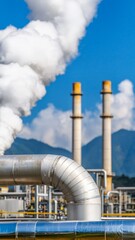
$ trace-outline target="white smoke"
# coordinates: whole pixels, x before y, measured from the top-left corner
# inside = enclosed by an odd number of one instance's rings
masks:
[[[62,147],[71,150],[71,135],[72,123],[70,118],[71,114],[72,116],[71,111],[61,111],[57,109],[52,105],[49,105],[47,109],[41,111],[36,119],[34,119],[32,123],[25,125],[22,134],[21,132],[21,137],[28,138],[34,138],[49,144],[50,145],[56,147]],[[114,117],[112,120],[112,133],[121,129],[135,130],[135,94],[133,90],[133,86],[132,82],[128,80],[123,80],[118,86],[118,93],[112,95],[112,104],[111,109]],[[100,117],[102,109],[102,103],[98,103],[94,112],[86,111],[83,115],[84,117],[82,123],[82,144],[85,144],[96,137],[101,135],[101,119]]]
[[[19,117],[30,114],[31,107],[34,106],[37,100],[42,98],[45,93],[45,86],[55,79],[57,75],[64,73],[66,65],[69,61],[77,55],[79,40],[84,36],[86,27],[92,20],[95,14],[99,0],[25,0],[31,10],[30,17],[32,21],[22,29],[17,29],[11,25],[5,29],[0,31],[0,106],[1,104],[0,113],[0,153],[3,153],[5,149],[9,147],[17,133],[21,128],[22,123]]]

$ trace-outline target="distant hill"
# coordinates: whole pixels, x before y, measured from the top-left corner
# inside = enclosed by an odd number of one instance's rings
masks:
[[[123,175],[119,176],[114,176],[113,179],[113,183],[115,188],[120,187],[135,187],[135,177],[128,178],[130,177]]]
[[[63,155],[71,158],[71,153],[65,149],[52,147],[47,144],[44,143],[33,139],[25,140],[27,139],[17,138],[16,138],[10,149],[8,149],[5,153],[6,155],[10,155],[17,154],[15,155],[26,154],[50,154]]]
[[[120,130],[112,135],[112,143],[113,149],[112,153],[113,163],[113,172],[115,172],[118,176],[123,174],[128,176],[130,177],[135,176],[135,131]],[[60,148],[55,148],[36,140],[31,139],[29,140],[18,138],[17,138],[9,150],[6,151],[6,154],[54,154],[63,155],[71,158],[71,153],[68,151],[64,149]],[[87,144],[82,148],[83,158],[83,159],[82,163],[85,168],[102,168],[102,139],[101,137],[97,137]]]
[[[118,175],[122,175],[122,174],[130,176],[135,176],[135,131],[121,130],[111,135],[113,136],[112,137],[112,146],[113,172],[115,172],[117,176]],[[101,137],[97,137],[83,147],[83,166],[87,168],[102,168],[102,139]]]

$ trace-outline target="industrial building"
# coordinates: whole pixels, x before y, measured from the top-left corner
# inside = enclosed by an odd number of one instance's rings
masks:
[[[81,84],[77,82],[73,84],[72,94],[72,100],[73,104],[72,111],[72,160],[67,158],[68,157],[53,155],[36,155],[0,156],[0,183],[1,187],[0,198],[0,214],[1,220],[5,220],[26,221],[26,220],[59,221],[65,222],[70,221],[84,221],[96,223],[96,222],[102,222],[102,229],[105,229],[105,221],[121,219],[132,219],[134,224],[135,210],[135,188],[121,188],[113,189],[112,178],[112,154],[111,131],[112,114],[111,113],[111,98],[112,90],[110,81],[103,81],[101,92],[102,96],[102,112],[101,116],[102,120],[102,169],[84,169],[81,165],[82,154],[81,149],[82,135],[81,137],[82,120],[81,101],[82,93]],[[123,226],[128,229],[129,225],[129,222],[124,222]],[[100,223],[96,228],[99,229]],[[116,224],[119,227],[120,222]]]

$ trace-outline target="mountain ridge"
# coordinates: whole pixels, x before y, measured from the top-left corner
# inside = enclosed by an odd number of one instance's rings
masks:
[[[112,159],[113,171],[114,173],[115,171],[116,175],[121,175],[123,174],[128,176],[131,177],[135,176],[134,170],[135,168],[135,146],[134,142],[135,136],[135,131],[131,131],[122,129],[112,134]],[[9,150],[7,150],[5,154],[40,154],[50,154],[63,155],[68,157],[71,158],[71,152],[62,148],[53,147],[40,141],[33,139],[28,139],[30,140],[20,138],[16,138],[16,139]],[[102,168],[102,137],[100,136],[94,139],[82,147],[82,165],[86,168]]]

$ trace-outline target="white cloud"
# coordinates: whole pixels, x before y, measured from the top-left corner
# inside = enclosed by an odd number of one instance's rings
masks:
[[[113,131],[116,131],[120,129],[134,130],[135,128],[135,117],[134,113],[135,105],[135,95],[133,90],[133,86],[132,82],[128,80],[125,80],[121,82],[118,87],[119,92],[116,94],[112,96],[112,112],[114,117],[112,123]]]
[[[72,128],[72,121],[70,117],[72,115],[71,111],[62,111],[58,109],[57,109],[51,104],[46,109],[41,111],[38,116],[34,119],[32,123],[30,124],[25,125],[22,132],[20,136],[28,139],[33,138],[39,140],[48,144],[55,147],[60,147],[65,148],[69,150],[71,150]],[[98,111],[93,113],[89,111],[84,112],[84,117],[82,123],[82,144],[85,144],[95,137],[101,134],[101,121],[98,114]]]
[[[71,148],[71,140],[70,142],[71,136],[71,120],[70,118],[71,112],[69,111],[64,112],[55,108],[53,105],[49,105],[46,109],[41,111],[37,117],[31,124],[25,126],[21,134],[21,136],[25,137],[26,138],[35,138],[49,144],[53,146],[57,146],[69,149]]]
[[[49,144],[49,145],[57,147],[62,147],[71,150],[71,135],[72,123],[70,118],[71,114],[71,111],[63,111],[56,109],[53,105],[49,105],[48,108],[40,112],[36,119],[34,119],[32,123],[25,126],[21,134],[22,137],[29,138],[34,138],[42,141]],[[123,128],[126,129],[131,130],[135,129],[135,117],[134,113],[135,103],[135,96],[133,90],[133,84],[128,80],[124,80],[119,84],[118,89],[119,93],[112,95],[112,113],[114,117],[112,121],[112,132],[119,130]],[[87,111],[84,113],[84,117],[82,127],[82,145],[87,143],[94,138],[101,135],[101,121],[100,116],[101,114],[102,104],[98,103],[94,112]]]

